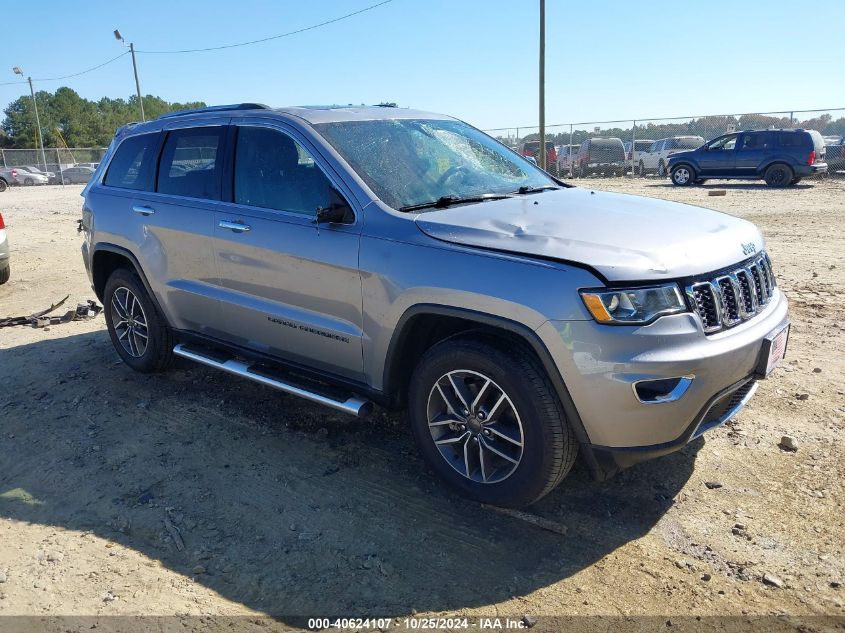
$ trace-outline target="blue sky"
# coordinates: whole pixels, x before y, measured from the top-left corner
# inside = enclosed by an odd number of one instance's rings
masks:
[[[790,1],[709,1],[700,5],[661,1],[547,0],[547,123],[845,106],[845,51],[831,47],[832,26],[844,23],[845,1],[817,0],[805,7]],[[538,0],[394,0],[388,4],[340,22],[280,40],[237,49],[182,55],[138,55],[142,91],[173,101],[203,100],[211,104],[251,100],[276,105],[394,101],[407,106],[449,113],[483,128],[536,124],[537,111]],[[28,18],[7,24],[0,45],[0,83],[16,80],[10,68],[17,64],[35,78],[56,77],[88,68],[122,52],[111,31],[117,27],[140,51],[202,47],[260,38],[314,24],[374,4],[377,0],[274,1],[270,0],[148,0],[129,2],[85,0],[84,7],[66,11],[67,3],[46,1],[27,11]],[[128,96],[135,91],[128,55],[97,71],[61,82],[40,82],[35,89],[51,89],[67,84],[87,98]],[[0,106],[4,107],[28,88],[24,85],[0,85]]]

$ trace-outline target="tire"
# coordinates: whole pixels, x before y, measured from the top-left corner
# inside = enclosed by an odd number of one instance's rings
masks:
[[[671,172],[671,180],[674,186],[690,186],[695,180],[695,175],[693,170],[689,165],[681,164],[674,167]]]
[[[0,285],[2,285],[9,281],[10,277],[10,266],[6,266],[4,269],[0,269]]]
[[[26,178],[23,184],[26,186],[32,186],[34,183],[32,179],[30,178]]]
[[[775,163],[767,168],[764,175],[764,179],[767,185],[771,187],[781,188],[790,185],[795,176],[793,171],[788,165],[781,163]]]
[[[0,192],[4,192],[7,190],[8,186],[7,182],[4,179],[0,179]]]
[[[801,182],[802,181],[802,177],[794,177],[791,182],[790,184],[793,185],[795,185]]]
[[[505,507],[522,507],[532,504],[556,487],[573,466],[578,449],[577,439],[566,421],[561,403],[547,375],[533,355],[518,344],[481,336],[475,338],[464,337],[443,341],[427,351],[415,369],[410,383],[409,416],[413,436],[424,459],[437,475],[465,496],[480,502]],[[464,390],[464,400],[470,401],[467,415],[452,383]],[[457,417],[448,413],[447,399],[457,411]],[[473,408],[483,385],[489,380],[477,405]]]
[[[662,178],[665,178],[667,174],[666,171],[666,167],[663,161],[661,160],[660,159],[657,170],[657,175]]]
[[[640,159],[638,166],[638,175],[642,177],[646,177],[646,172],[643,161],[641,160]]]
[[[119,268],[112,273],[106,283],[104,295],[104,313],[110,338],[121,359],[134,370],[144,373],[150,373],[165,370],[172,361],[173,333],[149,296],[142,282],[136,273],[127,269]],[[122,316],[128,314],[133,318],[123,321]],[[146,333],[146,342],[142,339]],[[120,324],[128,322],[129,326]],[[136,303],[131,300],[134,296]]]

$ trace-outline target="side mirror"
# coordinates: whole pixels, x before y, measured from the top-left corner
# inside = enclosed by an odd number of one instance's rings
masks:
[[[349,204],[341,194],[334,187],[330,188],[329,205],[317,208],[315,222],[318,224],[326,223],[335,224],[346,224],[354,222],[354,214]]]

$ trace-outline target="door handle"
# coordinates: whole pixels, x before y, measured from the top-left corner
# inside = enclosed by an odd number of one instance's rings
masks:
[[[149,216],[155,213],[154,209],[148,206],[142,205],[135,205],[132,207],[132,211],[138,214],[145,216]]]
[[[218,225],[221,228],[228,229],[238,233],[247,232],[251,230],[251,226],[240,222],[234,222],[225,220],[221,220]]]

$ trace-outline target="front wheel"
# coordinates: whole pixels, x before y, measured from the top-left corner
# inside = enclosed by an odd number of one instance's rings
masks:
[[[508,507],[523,507],[536,501],[552,490],[570,470],[577,454],[577,442],[566,420],[558,397],[545,372],[531,354],[518,345],[480,337],[447,340],[431,348],[416,367],[410,383],[409,406],[411,427],[417,445],[428,465],[445,481],[466,496],[479,502]]]
[[[639,176],[644,177],[646,176],[646,172],[643,161],[641,160],[638,165],[638,172]]]
[[[687,186],[693,183],[694,179],[694,175],[691,168],[686,165],[680,165],[673,168],[671,172],[671,180],[674,185],[681,186]]]
[[[114,271],[106,282],[104,297],[104,313],[109,334],[115,348],[122,360],[134,370],[144,373],[149,373],[165,369],[172,360],[173,337],[170,329],[148,294],[141,280],[135,272],[121,268]]]

